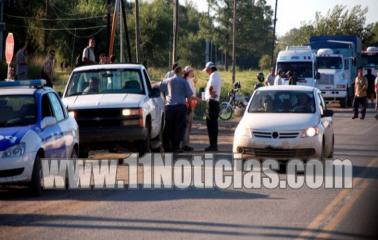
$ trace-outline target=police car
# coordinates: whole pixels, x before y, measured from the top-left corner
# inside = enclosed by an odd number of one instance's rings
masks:
[[[52,89],[48,87],[44,87],[45,80],[34,80],[30,81],[0,82],[0,184],[6,183],[23,182],[27,182],[33,192],[37,195],[41,193],[41,158],[52,158],[56,159],[67,158],[76,158],[78,153],[79,143],[78,126],[74,118],[70,117],[63,106],[57,93]]]

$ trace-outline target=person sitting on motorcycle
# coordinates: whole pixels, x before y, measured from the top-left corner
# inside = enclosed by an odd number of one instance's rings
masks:
[[[255,90],[266,85],[264,83],[265,78],[263,73],[261,72],[260,71],[257,75],[257,78],[259,82],[254,86],[254,90]]]

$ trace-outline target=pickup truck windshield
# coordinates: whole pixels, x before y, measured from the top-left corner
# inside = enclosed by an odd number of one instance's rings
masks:
[[[278,62],[277,65],[277,69],[280,69],[284,71],[285,73],[289,71],[289,70],[293,72],[294,73],[296,77],[303,78],[312,78],[313,74],[313,71],[312,62]]]
[[[97,70],[74,72],[69,82],[68,90],[66,96],[86,95],[93,94],[111,94],[120,93],[145,94],[145,91],[143,81],[140,70],[134,69],[101,69]]]
[[[342,69],[342,59],[339,57],[317,57],[317,65],[318,69]]]
[[[315,105],[314,96],[312,92],[308,91],[287,91],[273,90],[271,91],[257,91],[254,95],[252,101],[248,110],[249,113],[315,113]]]
[[[0,127],[11,127],[24,126],[31,125],[36,123],[36,110],[35,99],[33,95],[0,95]]]

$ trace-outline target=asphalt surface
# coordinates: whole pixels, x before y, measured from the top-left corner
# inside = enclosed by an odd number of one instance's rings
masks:
[[[181,190],[104,190],[70,191],[48,190],[40,197],[30,197],[23,187],[13,187],[0,190],[0,239],[183,239],[341,239],[377,239],[378,197],[378,121],[374,119],[374,113],[369,112],[365,120],[356,119],[352,121],[350,112],[336,110],[334,124],[336,139],[334,159],[350,159],[353,164],[353,189],[310,189],[306,187],[299,189],[264,189],[242,190],[230,189],[226,190],[212,189],[201,190],[197,189]],[[233,132],[236,121],[221,124],[220,145],[221,154],[231,151]],[[207,141],[205,124],[197,121],[193,129],[192,144],[197,152],[207,147]],[[103,153],[96,153],[100,159]],[[282,172],[279,177],[285,177]]]

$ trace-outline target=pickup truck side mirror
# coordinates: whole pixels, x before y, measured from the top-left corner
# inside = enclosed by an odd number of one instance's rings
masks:
[[[58,94],[58,95],[61,99],[63,95],[62,92],[59,91]]]
[[[334,113],[332,110],[330,110],[326,109],[325,111],[324,109],[322,116],[320,117],[332,117]]]
[[[316,72],[315,77],[315,79],[318,79],[316,80],[320,79],[320,73],[318,72]]]
[[[48,127],[56,124],[57,122],[56,118],[54,117],[49,116],[44,118],[43,119],[41,122],[41,128],[44,129]]]
[[[150,96],[152,98],[156,98],[161,96],[161,93],[160,88],[156,87],[155,87],[151,89]]]

